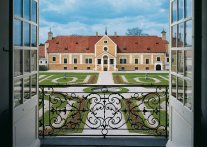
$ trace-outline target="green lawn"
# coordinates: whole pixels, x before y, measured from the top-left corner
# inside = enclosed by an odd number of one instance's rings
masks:
[[[98,75],[100,74],[96,73],[65,73],[58,73],[40,72],[39,75],[39,85],[62,85],[79,84],[95,84],[97,83]],[[84,82],[88,75],[90,75],[90,76],[89,80],[85,83]]]
[[[167,73],[148,73],[148,77],[146,80],[146,74],[144,73],[113,73],[113,78],[115,83],[118,84],[129,84],[146,85],[167,85],[169,84],[169,80],[166,79],[169,79],[169,74]],[[122,78],[125,77],[127,81],[127,82]]]

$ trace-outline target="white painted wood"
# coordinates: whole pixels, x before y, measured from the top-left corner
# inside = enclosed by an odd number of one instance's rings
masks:
[[[193,123],[194,119],[193,110],[189,110],[188,108],[184,106],[184,103],[179,101],[171,95],[172,95],[170,90],[169,104],[169,109],[170,107],[169,114],[169,138],[168,142],[166,146],[169,147],[193,147]],[[172,57],[171,52],[171,48],[170,50],[170,64],[171,62]],[[172,8],[172,0],[170,2],[170,9],[173,9]],[[170,88],[171,89],[171,76],[170,77]],[[170,30],[170,37],[171,35],[171,28]],[[173,24],[170,24],[170,29],[172,25]],[[170,47],[172,46],[170,42]],[[171,74],[171,68],[170,70],[170,74]],[[170,19],[168,20],[171,20],[171,16]],[[172,12],[171,10],[169,11]],[[172,15],[171,13],[170,16]],[[171,36],[170,39],[171,41]]]

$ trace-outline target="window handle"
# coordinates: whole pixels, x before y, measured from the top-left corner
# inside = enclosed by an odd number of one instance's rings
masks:
[[[6,50],[4,46],[3,48],[3,52],[9,52],[9,50]]]

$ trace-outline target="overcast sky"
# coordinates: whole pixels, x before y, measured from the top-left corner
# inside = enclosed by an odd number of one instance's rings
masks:
[[[125,35],[127,29],[129,28],[138,27],[142,29],[144,33],[151,35],[155,35],[160,36],[163,26],[168,34],[168,23],[169,9],[168,0],[40,0],[40,43],[44,43],[46,41],[48,32],[51,27],[54,34],[54,36],[61,35],[69,35],[73,34],[84,35],[94,35],[98,31],[100,35],[103,35],[105,30],[105,26],[107,26],[109,35],[113,35],[115,31],[120,35]]]

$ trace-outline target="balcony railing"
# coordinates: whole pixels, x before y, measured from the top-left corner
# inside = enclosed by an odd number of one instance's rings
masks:
[[[168,136],[168,88],[167,86],[127,85],[106,85],[102,86],[86,85],[60,85],[52,86],[47,85],[38,87],[40,91],[39,104],[39,135],[44,137],[47,136],[103,136],[104,138],[108,136]]]

